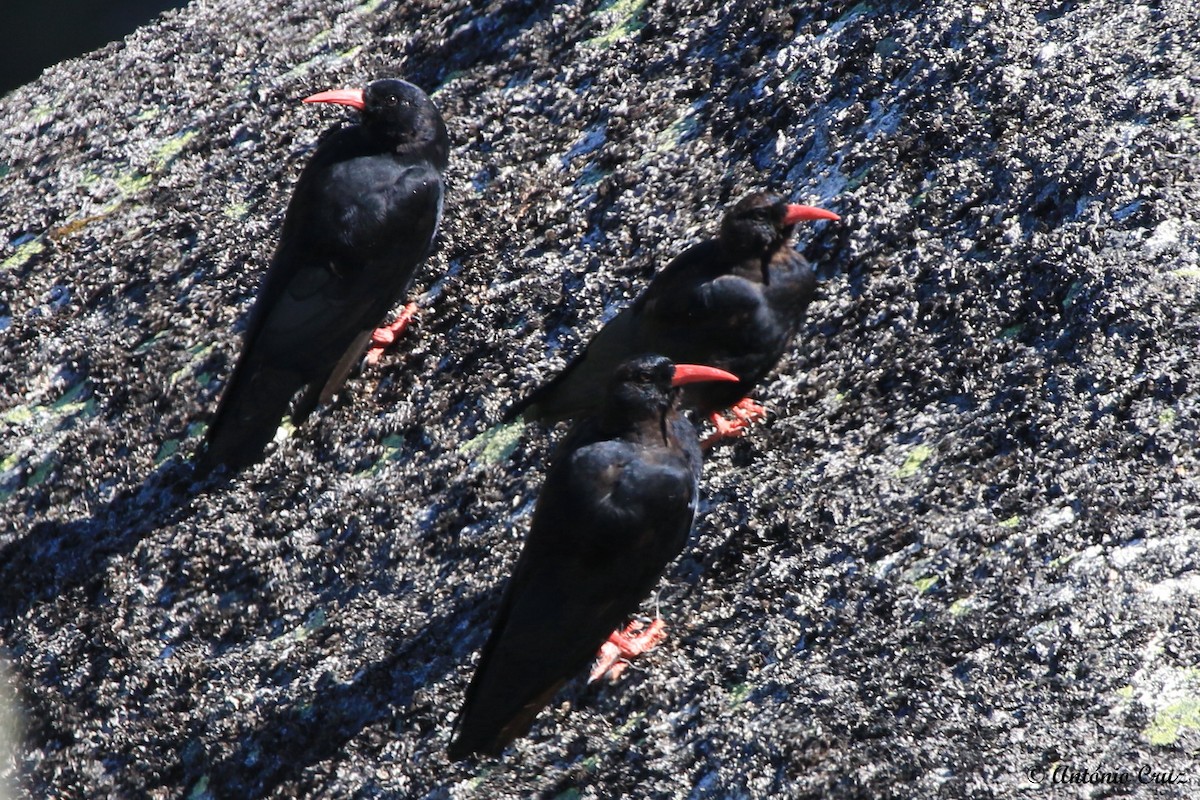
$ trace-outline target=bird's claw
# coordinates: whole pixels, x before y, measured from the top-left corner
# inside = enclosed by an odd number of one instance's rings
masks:
[[[765,419],[767,416],[767,409],[762,405],[748,397],[731,406],[729,410],[737,419],[742,421],[747,426],[751,423]]]
[[[666,638],[666,627],[663,620],[656,618],[647,624],[636,620],[630,623],[622,630],[614,631],[601,647],[595,664],[587,681],[591,683],[607,675],[612,683],[617,680],[629,664],[629,659],[648,651]]]
[[[373,365],[377,364],[384,350],[395,342],[416,316],[418,309],[417,303],[409,303],[401,311],[394,321],[373,331],[370,344],[366,356],[367,363]]]
[[[727,409],[734,419],[728,419],[719,412],[713,412],[709,418],[715,428],[715,432],[703,440],[702,446],[707,449],[723,439],[741,436],[750,425],[767,417],[766,407],[747,397]]]

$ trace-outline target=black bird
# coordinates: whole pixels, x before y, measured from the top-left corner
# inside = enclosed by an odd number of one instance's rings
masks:
[[[418,266],[430,253],[441,215],[444,191],[442,173],[448,165],[449,141],[443,118],[429,97],[419,88],[398,78],[373,81],[363,90],[333,90],[309,96],[303,102],[345,104],[361,111],[361,122],[335,129],[324,137],[299,178],[285,215],[280,240],[249,317],[242,353],[211,423],[200,465],[206,471],[222,464],[234,471],[260,460],[296,393],[303,390],[290,415],[300,425],[319,403],[329,399],[361,357],[372,332],[408,288]]]
[[[707,367],[672,363],[663,356],[642,356],[618,366],[597,414],[579,419],[564,440],[550,466],[525,543],[466,695],[450,757],[458,760],[473,753],[498,754],[510,741],[526,732],[537,714],[565,682],[581,671],[613,631],[636,608],[686,542],[696,507],[701,458],[695,428],[679,412],[679,386],[700,381],[737,381],[736,376]]]
[[[591,411],[602,395],[603,382],[617,364],[639,353],[660,353],[675,361],[713,365],[740,376],[739,383],[710,383],[689,387],[684,393],[683,405],[711,417],[720,435],[735,435],[751,420],[763,414],[763,409],[745,396],[768,375],[798,331],[816,288],[816,274],[804,257],[787,244],[796,224],[806,220],[840,220],[838,215],[820,208],[791,204],[773,193],[753,192],[744,197],[723,215],[719,235],[689,248],[659,272],[635,302],[608,322],[562,372],[507,411],[506,420],[522,414],[530,421],[554,422]],[[728,421],[717,412],[730,407],[739,420]]]

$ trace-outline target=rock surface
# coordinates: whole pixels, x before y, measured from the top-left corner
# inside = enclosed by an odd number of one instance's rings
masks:
[[[782,5],[754,0],[349,2],[198,2],[0,99],[0,635],[22,718],[21,744],[0,770],[32,797],[858,797],[1193,796],[1200,774],[1200,492],[1198,486],[1200,240],[1200,6],[1170,1]],[[725,204],[758,186],[841,212],[844,224],[815,227],[800,242],[826,278],[803,337],[763,391],[774,418],[709,458],[695,540],[645,605],[669,619],[671,638],[610,687],[570,686],[501,760],[448,764],[443,756],[467,679],[529,519],[553,435],[493,427],[500,409],[558,366],[668,258],[713,229]],[[417,279],[425,308],[415,331],[257,467],[225,485],[193,487],[187,462],[236,357],[244,315],[272,250],[290,187],[321,131],[345,114],[298,104],[305,93],[399,74],[434,92],[454,139],[446,222],[439,251]]]

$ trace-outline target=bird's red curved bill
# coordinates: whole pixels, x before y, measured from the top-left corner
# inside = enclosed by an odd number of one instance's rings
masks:
[[[321,92],[304,98],[303,103],[331,103],[351,106],[361,111],[365,108],[365,103],[362,89],[340,89]]]
[[[803,221],[827,220],[840,221],[840,216],[830,211],[818,207],[795,204],[788,204],[784,220],[785,225],[793,225]]]
[[[673,387],[681,386],[686,384],[705,381],[724,381],[739,382],[739,378],[731,373],[717,368],[699,365],[687,364],[676,364],[672,383]]]

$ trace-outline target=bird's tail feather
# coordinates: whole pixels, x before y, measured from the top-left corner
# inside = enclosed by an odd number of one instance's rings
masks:
[[[575,417],[597,408],[615,369],[627,358],[647,352],[642,345],[642,336],[637,317],[631,308],[627,308],[616,316],[594,336],[582,352],[577,355],[553,378],[507,409],[502,416],[502,422],[514,422],[519,415],[527,422],[539,421],[548,424]]]
[[[469,698],[460,717],[454,738],[448,749],[448,755],[451,760],[462,760],[474,754],[497,756],[514,740],[529,730],[535,718],[564,684],[566,680],[557,680],[529,700],[514,709],[511,698],[493,692],[492,696],[478,695]]]
[[[513,404],[504,411],[500,421],[506,424],[513,422],[522,417],[525,422],[540,422],[551,424],[573,416],[586,406],[580,404],[575,396],[579,382],[576,367],[583,360],[581,356],[572,362],[553,378],[532,391],[521,400]]]
[[[368,329],[360,334],[345,352],[342,357],[332,368],[327,376],[321,380],[314,380],[309,384],[308,388],[293,407],[292,420],[297,425],[301,425],[319,404],[327,403],[341,388],[348,376],[360,362],[371,338],[374,329]]]
[[[238,365],[207,432],[206,447],[198,462],[199,470],[207,472],[222,464],[233,473],[261,460],[267,446],[273,438],[294,394],[306,383],[298,372],[261,365],[250,370]]]

